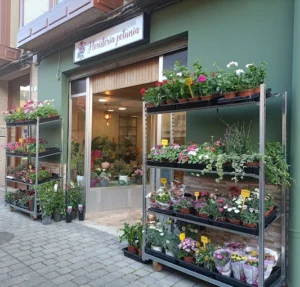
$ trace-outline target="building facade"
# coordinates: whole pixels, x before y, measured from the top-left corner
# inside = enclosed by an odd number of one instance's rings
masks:
[[[241,1],[235,0],[195,1],[191,0],[173,1],[123,1],[64,0],[60,1],[45,0],[41,1],[27,0],[20,0],[20,28],[17,36],[16,47],[31,51],[31,71],[37,75],[31,82],[31,91],[37,91],[38,100],[55,99],[56,106],[64,119],[65,130],[69,131],[65,141],[65,150],[69,150],[69,156],[66,156],[66,169],[71,178],[70,142],[74,129],[69,125],[75,117],[71,106],[76,103],[76,110],[80,105],[86,113],[83,124],[76,132],[77,137],[81,137],[85,142],[84,150],[86,154],[90,153],[91,135],[94,123],[91,114],[87,111],[92,111],[93,97],[87,94],[105,96],[106,91],[148,84],[160,79],[167,56],[184,51],[189,68],[198,58],[204,67],[211,67],[214,61],[223,66],[232,61],[237,61],[241,67],[252,62],[266,62],[268,69],[267,85],[275,92],[288,92],[288,147],[292,172],[296,182],[300,180],[300,157],[298,129],[300,122],[298,107],[300,88],[298,77],[300,66],[299,50],[300,46],[300,0],[263,0],[259,1],[247,0]],[[149,39],[139,45],[130,45],[81,61],[76,61],[75,43],[117,26],[145,12],[149,18]],[[295,269],[300,253],[300,229],[298,205],[300,200],[295,183],[290,192],[289,251],[289,267],[288,286],[298,287],[298,277]],[[201,113],[193,112],[186,115],[186,124],[185,141],[205,141],[213,134],[220,134],[222,127],[214,111],[205,111]],[[267,140],[280,140],[281,112],[279,103],[275,101],[267,108]],[[220,111],[220,115],[225,121],[252,120],[252,137],[258,137],[258,118],[253,118],[254,109],[249,108],[236,111],[229,109]],[[120,84],[130,69],[135,71],[135,82]],[[87,167],[91,166],[91,157],[85,157],[85,176],[91,178]],[[8,83],[4,81],[0,87],[0,101],[2,94],[7,95]],[[145,66],[148,70],[147,79],[138,76]],[[119,70],[119,77],[114,74],[115,69]],[[115,81],[111,83],[107,80],[114,77]],[[201,134],[195,132],[203,127]],[[79,120],[80,115],[76,111],[76,116]]]

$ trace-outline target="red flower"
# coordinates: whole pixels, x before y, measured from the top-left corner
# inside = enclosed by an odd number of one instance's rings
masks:
[[[216,76],[216,73],[212,73],[211,76],[214,77]]]
[[[144,88],[143,88],[140,90],[140,94],[143,95],[145,94],[147,90]]]
[[[159,87],[163,85],[163,83],[161,82],[156,82],[155,85],[157,87]]]
[[[164,80],[163,83],[164,84],[168,84],[168,80]]]

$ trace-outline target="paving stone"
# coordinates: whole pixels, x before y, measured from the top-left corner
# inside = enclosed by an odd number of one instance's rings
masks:
[[[140,277],[143,277],[149,274],[149,272],[145,270],[141,269],[138,270],[133,273],[134,274]]]
[[[79,285],[82,285],[88,283],[90,280],[91,282],[91,279],[85,276],[81,276],[79,277],[78,277],[74,279],[73,278],[73,282],[74,282]]]
[[[46,267],[44,264],[40,263],[35,263],[37,264],[34,264],[30,266],[32,270],[36,270]]]
[[[89,273],[86,269],[78,269],[73,271],[69,274],[72,274],[75,278],[78,277],[85,275]]]
[[[58,272],[54,271],[51,272],[43,274],[44,277],[49,280],[54,279],[57,277],[61,276],[60,275]]]
[[[99,278],[109,273],[105,270],[96,270],[98,271],[94,271],[90,273],[86,274],[86,276],[93,280],[94,279]]]
[[[57,269],[57,270],[61,275],[69,273],[73,271],[74,270],[68,267],[65,267],[61,268]]]
[[[124,267],[118,270],[118,272],[120,272],[124,274],[129,274],[134,272],[135,270],[129,267]]]
[[[62,275],[52,280],[53,283],[57,285],[60,285],[64,283],[72,280],[73,278],[74,280],[74,276],[70,274],[64,274],[66,275]]]
[[[180,281],[173,286],[176,287],[191,287],[195,285],[196,285],[196,283],[192,281],[188,280],[184,280]]]
[[[92,281],[89,282],[89,285],[93,287],[100,287],[105,285],[106,283],[107,285],[107,282],[99,278],[97,279],[96,279]]]
[[[129,282],[125,280],[121,279],[117,279],[117,280],[112,281],[104,285],[106,287],[117,287],[128,286]]]
[[[71,263],[68,261],[63,261],[59,262],[55,265],[61,268],[66,267],[72,264],[73,263]]]

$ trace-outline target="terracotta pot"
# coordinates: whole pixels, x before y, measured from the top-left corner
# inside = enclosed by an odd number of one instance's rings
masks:
[[[204,101],[212,100],[214,98],[218,96],[218,95],[216,92],[215,94],[211,94],[203,96],[201,96],[201,100]]]
[[[254,223],[243,223],[243,226],[251,228],[255,228],[257,225]]]
[[[33,211],[34,207],[33,205],[35,204],[33,204],[34,200],[32,199],[28,201],[29,211]]]
[[[252,95],[253,95],[253,89],[246,89],[248,90],[244,90],[239,92],[239,96],[244,97],[248,97]]]
[[[228,219],[228,221],[232,224],[237,225],[241,225],[241,220]]]
[[[161,101],[160,100],[159,105],[166,105],[166,102],[165,101]]]
[[[154,103],[146,103],[145,106],[148,107],[154,107]]]
[[[178,211],[181,213],[186,214],[190,214],[190,209],[179,209]]]
[[[137,252],[134,246],[128,246],[128,252],[136,254]]]
[[[227,99],[231,99],[237,96],[237,92],[227,92],[229,93],[224,93],[224,98]]]
[[[189,101],[196,102],[196,101],[200,101],[200,99],[201,101],[200,96],[195,97],[189,98]]]
[[[258,88],[253,89],[253,93],[256,94],[256,93],[260,93],[260,87],[256,87]]]
[[[167,100],[167,104],[174,104],[176,102],[173,100]]]
[[[220,222],[224,222],[227,220],[223,217],[219,217],[215,219],[217,220],[216,221]]]
[[[275,205],[271,206],[269,210],[272,211],[273,211],[275,207],[273,206]]]
[[[201,218],[205,218],[208,219],[209,217],[209,215],[207,214],[203,214],[199,213],[199,215]]]
[[[141,258],[142,256],[142,249],[138,249],[138,254]]]
[[[270,214],[271,210],[267,210],[266,212],[265,210],[265,217],[268,217]]]
[[[246,166],[251,167],[259,167],[260,163],[258,162],[252,162],[250,163],[246,163]]]
[[[194,261],[193,257],[183,257],[184,262],[189,263],[193,263]]]
[[[187,99],[178,99],[179,103],[186,103],[187,101]]]

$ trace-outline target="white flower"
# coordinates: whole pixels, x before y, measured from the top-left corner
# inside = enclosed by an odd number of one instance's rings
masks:
[[[233,211],[236,213],[240,213],[240,211],[238,210]]]
[[[56,191],[57,193],[58,185],[58,184],[55,184],[53,189],[55,193]]]
[[[232,201],[236,201],[237,199],[238,198],[233,198]]]
[[[167,242],[165,243],[170,244],[170,241],[168,240],[165,241]]]
[[[160,233],[161,236],[164,236],[164,233]]]
[[[239,69],[235,71],[237,72],[236,73],[238,76],[242,74],[243,72],[244,74],[244,70],[240,69]]]
[[[246,210],[247,209],[247,205],[244,205],[243,208],[243,210]]]
[[[232,207],[233,211],[234,210],[238,209],[236,207]]]
[[[185,231],[185,227],[182,227],[182,231]]]
[[[259,193],[259,189],[257,188],[256,188],[253,190],[257,193]]]
[[[198,230],[196,229],[193,231],[196,233],[198,233]]]
[[[228,206],[226,205],[225,204],[224,209],[228,209]]]
[[[205,155],[205,158],[208,159],[209,157],[209,155]]]
[[[249,63],[251,64],[248,64],[244,67],[248,68],[254,65],[253,63]]]
[[[202,153],[200,156],[199,154],[199,156],[200,161],[203,157]]]
[[[187,154],[189,155],[196,156],[196,152],[195,151],[191,151]]]
[[[231,212],[232,210],[232,208],[228,208],[228,211]]]
[[[240,205],[238,205],[238,208],[242,208],[242,206]]]
[[[145,233],[145,230],[142,230],[142,233]]]
[[[238,64],[238,63],[233,61],[231,62],[227,65],[227,69],[228,68],[232,66],[236,66],[237,68]]]
[[[254,210],[254,208],[249,208],[249,210],[252,214]]]
[[[258,211],[259,210],[255,209],[255,213],[258,213]]]
[[[151,225],[148,227],[151,229],[155,229],[155,226]]]

